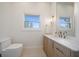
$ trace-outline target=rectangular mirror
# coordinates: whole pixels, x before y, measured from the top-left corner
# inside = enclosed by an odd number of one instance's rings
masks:
[[[57,2],[56,7],[56,22],[57,26],[56,24],[57,30],[56,28],[57,32],[62,31],[67,31],[67,35],[70,36],[75,36],[75,26],[74,13],[74,3],[72,2]]]

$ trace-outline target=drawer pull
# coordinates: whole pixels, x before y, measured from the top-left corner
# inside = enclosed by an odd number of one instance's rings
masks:
[[[57,50],[63,54],[64,54],[60,49],[56,48]]]

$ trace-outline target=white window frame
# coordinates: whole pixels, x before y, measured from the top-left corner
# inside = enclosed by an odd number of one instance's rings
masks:
[[[29,16],[27,15],[31,16],[31,15],[35,16],[39,16],[40,18],[40,15],[36,15],[30,14],[24,14],[24,16],[23,25],[24,30],[31,31],[40,31],[41,29],[41,20],[40,23],[39,29],[31,28],[26,28],[24,27],[25,25],[24,24],[25,20],[25,16]]]

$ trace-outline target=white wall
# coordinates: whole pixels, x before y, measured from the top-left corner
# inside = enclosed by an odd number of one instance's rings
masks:
[[[50,14],[50,3],[0,3],[0,10],[1,8],[0,13],[1,11],[0,16],[1,14],[0,21],[1,21],[0,24],[1,24],[0,27],[1,29],[2,27],[2,31],[0,28],[0,33],[1,32],[3,33],[0,35],[5,36],[9,36],[13,38],[13,42],[19,42],[23,43],[25,47],[41,47],[42,45],[43,40],[42,39],[42,32],[44,31],[43,27],[44,25],[44,21],[49,18]],[[41,27],[41,31],[28,31],[23,29],[23,26],[24,14],[29,14],[40,15]]]
[[[79,2],[76,2],[75,5],[74,15],[75,17],[75,31],[77,39],[79,40]]]
[[[0,37],[1,37],[5,35],[3,33],[9,32],[9,29],[10,28],[9,25],[10,23],[6,23],[6,22],[9,22],[10,17],[12,16],[10,15],[10,8],[9,8],[10,7],[8,3],[6,4],[6,3],[0,3],[0,31],[1,33],[0,33]],[[6,24],[8,25],[6,26]],[[5,32],[6,29],[6,32]],[[7,27],[7,28],[6,28]]]
[[[52,34],[55,35],[56,29],[56,5],[57,3],[56,2],[52,2],[51,5],[51,14],[50,12],[51,16],[54,16],[54,18],[52,18],[52,24],[53,22],[52,27]]]

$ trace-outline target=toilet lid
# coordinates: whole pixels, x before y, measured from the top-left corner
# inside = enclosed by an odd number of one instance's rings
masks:
[[[5,51],[7,49],[15,49],[23,46],[23,44],[18,43],[16,44],[12,44],[8,47],[2,50]]]

